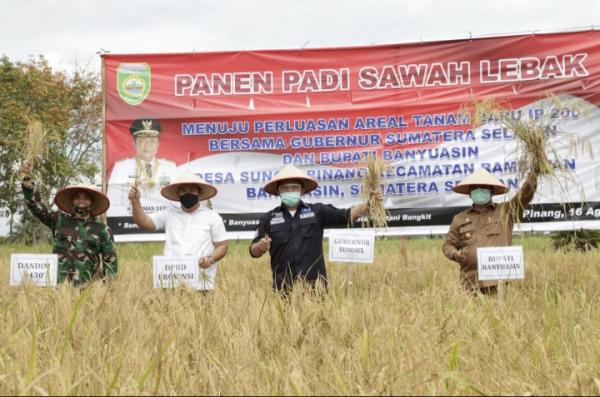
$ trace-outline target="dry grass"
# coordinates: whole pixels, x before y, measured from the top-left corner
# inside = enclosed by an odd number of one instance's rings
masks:
[[[29,163],[35,168],[40,165],[47,153],[46,139],[46,135],[41,122],[33,119],[28,119],[27,130],[27,134],[23,135],[25,140],[22,145],[23,147],[24,160]]]
[[[27,132],[23,134],[19,146],[23,155],[23,163],[28,163],[32,166],[34,171],[43,161],[46,156],[48,150],[46,142],[46,134],[40,121],[26,117],[27,123]],[[16,168],[14,168],[10,175],[8,184],[9,190],[11,190],[16,180],[22,179],[25,175],[20,175]]]
[[[362,187],[361,191],[362,197],[366,205],[366,210],[363,216],[365,220],[364,226],[378,228],[387,228],[387,212],[382,201],[378,200],[375,193],[381,191],[381,177],[385,174],[389,167],[381,157],[366,156],[365,164],[366,172],[362,182]]]
[[[441,240],[409,240],[407,264],[399,257],[399,240],[377,240],[375,265],[355,265],[352,288],[346,289],[346,265],[329,264],[330,292],[320,300],[296,289],[288,305],[270,292],[271,278],[267,257],[254,261],[247,255],[247,243],[232,243],[227,258],[219,265],[218,288],[212,298],[187,290],[152,290],[150,256],[161,253],[161,244],[119,244],[121,270],[117,281],[107,286],[99,282],[82,292],[63,285],[56,290],[8,286],[10,252],[32,252],[31,247],[0,247],[0,318],[0,394],[147,394],[431,394],[600,394],[600,279],[600,254],[566,253],[549,251],[549,238],[515,238],[515,244],[525,245],[527,281],[503,285],[497,298],[470,298],[458,289],[458,268],[441,255]]]
[[[473,120],[475,128],[482,125],[489,119],[497,120],[499,124],[508,128],[514,135],[517,146],[516,153],[516,157],[518,164],[527,164],[531,165],[531,171],[539,175],[549,175],[554,173],[554,167],[547,155],[547,151],[557,155],[556,151],[550,144],[550,131],[551,125],[546,122],[523,117],[516,119],[509,117],[505,113],[507,109],[498,102],[492,98],[486,98],[479,102],[475,101],[475,109],[476,109]],[[525,171],[529,172],[529,168]]]
[[[46,134],[42,126],[42,123],[36,120],[27,120],[27,135],[25,136],[27,140],[23,146],[25,156],[25,160],[32,164],[34,167],[39,165],[47,151],[46,142]]]

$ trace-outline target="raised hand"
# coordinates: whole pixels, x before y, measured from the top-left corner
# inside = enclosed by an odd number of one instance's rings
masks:
[[[135,186],[131,186],[128,195],[128,197],[130,201],[135,200],[139,200],[141,197],[141,193],[137,187]]]
[[[23,184],[25,186],[30,189],[33,185],[33,184],[31,176],[33,171],[33,165],[29,160],[25,160],[22,164],[19,170],[19,174]]]

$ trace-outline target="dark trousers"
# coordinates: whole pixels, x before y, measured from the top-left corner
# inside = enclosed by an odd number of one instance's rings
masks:
[[[478,289],[479,293],[484,295],[493,296],[497,296],[498,292],[498,287],[496,286],[490,286],[486,287],[482,287]]]

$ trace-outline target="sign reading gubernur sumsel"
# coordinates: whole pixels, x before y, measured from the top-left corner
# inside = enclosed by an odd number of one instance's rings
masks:
[[[58,258],[57,254],[38,254],[19,253],[15,254],[11,254],[10,283],[11,286],[19,285],[25,283],[32,283],[38,286],[45,287],[53,287],[57,286],[58,266],[57,268]]]
[[[477,248],[478,267],[478,276],[479,280],[500,280],[525,279],[524,270],[523,246],[506,246],[504,247],[481,247]]]
[[[475,98],[494,97],[508,108],[506,116],[524,121],[550,120],[554,146],[568,149],[571,139],[589,140],[591,151],[563,152],[564,162],[555,165],[572,174],[567,186],[560,187],[541,182],[532,204],[523,211],[522,226],[540,229],[576,227],[584,221],[600,227],[600,133],[600,35],[600,31],[591,31],[526,35],[394,45],[320,49],[173,54],[104,54],[105,88],[106,175],[111,203],[107,220],[118,240],[160,238],[142,231],[132,222],[128,196],[129,183],[137,183],[142,191],[142,204],[147,212],[158,211],[171,204],[160,195],[160,189],[184,171],[191,171],[218,188],[219,194],[210,201],[213,208],[223,216],[228,232],[252,235],[260,215],[279,204],[278,198],[267,195],[261,187],[285,164],[294,164],[319,181],[320,187],[304,197],[307,202],[323,202],[344,208],[361,202],[361,179],[365,175],[364,156],[381,156],[391,167],[381,178],[389,227],[385,233],[445,233],[453,215],[471,204],[468,197],[452,193],[452,187],[482,166],[492,172],[515,192],[523,182],[515,156],[516,143],[512,132],[491,118],[475,129],[463,107]],[[152,129],[132,131],[132,123],[143,119]]]
[[[329,261],[334,262],[346,262],[373,263],[374,259],[375,234],[372,229],[365,230],[357,229],[332,229],[329,235]]]

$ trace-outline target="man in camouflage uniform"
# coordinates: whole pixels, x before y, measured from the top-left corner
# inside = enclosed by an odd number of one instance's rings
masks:
[[[109,227],[100,221],[96,216],[105,212],[110,204],[108,198],[90,185],[74,185],[61,189],[56,195],[54,202],[63,211],[52,211],[42,202],[40,193],[36,190],[31,177],[32,166],[26,162],[21,169],[23,177],[22,188],[26,204],[34,216],[51,229],[53,236],[53,253],[58,254],[58,273],[57,282],[70,281],[75,285],[79,285],[95,279],[115,277],[118,269],[118,263],[113,241],[113,237]]]

